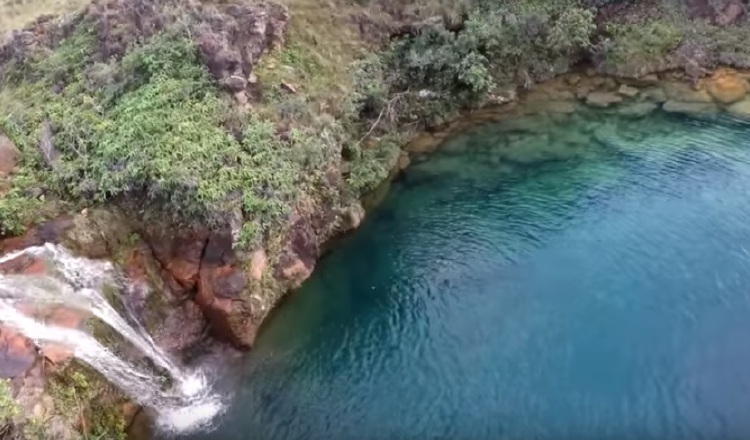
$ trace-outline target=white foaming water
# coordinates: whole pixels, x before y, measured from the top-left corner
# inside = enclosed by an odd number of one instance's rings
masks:
[[[102,293],[105,286],[117,286],[117,274],[110,263],[74,257],[62,247],[48,244],[16,252],[0,257],[0,264],[23,255],[42,257],[56,273],[51,275],[0,275],[0,322],[19,331],[37,343],[53,343],[62,345],[72,350],[75,356],[95,369],[141,405],[151,408],[156,413],[158,426],[165,431],[184,432],[204,428],[225,408],[220,398],[212,392],[208,379],[202,371],[190,371],[176,364],[164,351],[159,348],[141,324],[133,317],[134,326],[125,320],[109,303]],[[107,324],[168,374],[170,381],[154,372],[140,369],[120,358],[90,335],[82,331],[49,325],[24,315],[17,308],[18,303],[34,305],[59,305],[89,313]]]

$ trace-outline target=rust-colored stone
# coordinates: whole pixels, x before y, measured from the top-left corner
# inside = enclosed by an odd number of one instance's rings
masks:
[[[742,100],[747,95],[748,89],[748,84],[746,80],[738,76],[736,72],[730,69],[720,69],[709,78],[705,80],[704,86],[709,93],[714,99],[723,104],[731,104]]]
[[[145,235],[156,259],[160,262],[164,272],[164,276],[171,290],[178,295],[183,295],[195,289],[197,286],[202,256],[209,234],[206,230],[195,231],[191,233],[174,237],[171,230],[148,230]]]
[[[74,352],[67,347],[58,344],[44,343],[41,349],[43,356],[50,362],[56,366],[63,366],[72,360],[74,356]]]
[[[32,367],[36,359],[37,354],[34,345],[29,339],[17,332],[5,326],[0,326],[0,377],[5,378],[13,378],[21,376]]]
[[[23,254],[6,262],[0,263],[0,274],[21,274],[38,275],[46,272],[47,268],[45,261],[40,258]]]
[[[64,307],[57,307],[49,312],[46,317],[46,321],[48,324],[60,327],[72,329],[77,329],[81,328],[85,316],[81,312]]]
[[[22,236],[8,238],[0,241],[0,254],[2,254],[27,248],[33,246],[38,246],[48,242],[51,243],[58,243],[64,238],[65,234],[73,225],[73,217],[65,215],[36,227],[30,229]]]
[[[281,274],[285,280],[292,281],[296,284],[299,284],[310,276],[312,272],[312,268],[308,267],[300,258],[291,257],[285,265],[281,269]]]
[[[232,247],[232,239],[229,233],[212,235],[206,247],[201,265],[199,289],[196,301],[203,311],[214,333],[240,347],[249,347],[252,341],[247,339],[242,329],[235,326],[235,319],[242,317],[242,312],[236,308],[242,304],[240,300],[247,285],[244,273],[235,266],[235,256]]]

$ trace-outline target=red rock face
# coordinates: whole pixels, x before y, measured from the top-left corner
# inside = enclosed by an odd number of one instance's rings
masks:
[[[240,348],[249,348],[254,337],[254,332],[248,330],[248,320],[242,317],[247,316],[242,311],[242,295],[247,287],[247,280],[244,272],[240,267],[232,247],[232,238],[229,232],[221,233],[210,233],[206,231],[194,231],[188,236],[175,238],[152,232],[148,234],[148,241],[163,269],[163,276],[173,292],[179,295],[191,295],[194,302],[200,309],[208,322],[214,335]]]
[[[199,307],[192,301],[184,301],[170,290],[167,284],[177,285],[181,293],[186,288],[165,270],[160,271],[163,278],[159,279],[158,265],[150,248],[144,242],[128,253],[125,262],[125,272],[127,283],[124,301],[146,326],[159,346],[169,352],[176,353],[189,348],[196,344],[203,337],[206,321]],[[158,300],[156,306],[151,301],[155,295]],[[157,275],[156,279],[150,274]]]
[[[0,377],[5,378],[13,378],[23,376],[33,365],[37,358],[37,351],[32,342],[27,338],[11,329],[0,326]]]

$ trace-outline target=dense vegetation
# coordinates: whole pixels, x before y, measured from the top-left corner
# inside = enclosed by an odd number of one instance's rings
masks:
[[[393,43],[387,51],[361,67],[363,106],[375,115],[384,110],[399,115],[393,121],[398,125],[415,121],[429,123],[434,117],[443,117],[463,108],[480,105],[493,94],[515,90],[517,86],[528,87],[537,82],[566,71],[591,44],[591,37],[595,29],[594,12],[575,1],[561,2],[530,1],[513,3],[485,1],[475,7],[457,33],[447,29],[444,21],[423,29],[416,35]]]
[[[0,129],[13,138],[24,154],[22,164],[0,206],[0,233],[16,233],[49,209],[51,199],[67,203],[65,209],[103,203],[129,204],[134,212],[171,217],[175,222],[221,226],[239,213],[243,223],[243,243],[250,246],[280,223],[303,195],[331,199],[359,196],[385,179],[398,156],[398,148],[410,134],[464,110],[507,95],[570,69],[579,60],[594,60],[609,70],[624,72],[664,60],[687,40],[708,52],[736,58],[750,54],[741,32],[702,22],[689,22],[675,0],[653,0],[642,19],[596,23],[597,8],[625,0],[467,0],[456,2],[437,0],[372,0],[338,13],[308,0],[287,0],[297,17],[285,48],[264,57],[256,70],[264,91],[250,112],[244,111],[217,86],[202,64],[189,31],[178,29],[137,44],[120,60],[95,57],[95,33],[84,24],[58,48],[8,68],[0,94]],[[390,41],[386,30],[371,42],[356,39],[345,20],[363,11],[366,21],[377,23],[404,18],[420,25]],[[333,167],[342,171],[347,187],[333,195],[324,175]],[[37,145],[52,132],[54,149],[45,156]],[[280,86],[287,83],[296,84],[296,92]]]
[[[724,62],[749,58],[746,21],[727,28],[688,19],[678,0],[334,0],[278,0],[290,7],[292,23],[284,46],[262,57],[255,69],[261,90],[246,109],[216,83],[201,59],[193,33],[178,24],[151,38],[137,39],[122,57],[103,58],[97,51],[97,35],[90,23],[84,22],[58,46],[2,67],[0,90],[0,131],[12,138],[22,155],[9,187],[0,181],[0,236],[17,233],[49,216],[94,205],[114,204],[143,219],[170,219],[172,224],[221,227],[238,219],[242,222],[240,245],[252,249],[282,229],[296,205],[311,200],[327,207],[337,207],[375,188],[388,177],[400,154],[399,148],[412,134],[461,112],[507,96],[570,69],[581,59],[613,72],[636,72],[639,68],[663,62],[682,46]],[[49,0],[0,0],[0,32],[42,11],[68,11],[68,7]],[[79,400],[92,398],[99,386],[76,375],[51,387],[61,412],[80,415]],[[114,414],[104,413],[94,417],[88,431],[103,438],[121,438],[124,422]],[[597,8],[622,3],[650,5],[634,18],[597,22]],[[8,431],[19,410],[5,384],[0,389],[0,412]]]
[[[241,208],[248,222],[244,229],[253,235],[283,215],[299,192],[319,179],[325,164],[337,155],[336,139],[293,129],[282,139],[272,123],[251,117],[236,121],[239,117],[231,102],[225,100],[198,58],[194,44],[182,35],[162,35],[130,52],[123,59],[104,63],[91,61],[93,35],[83,28],[52,54],[28,61],[8,72],[6,89],[0,100],[5,111],[0,120],[0,128],[11,136],[24,153],[23,171],[34,178],[14,178],[14,186],[5,204],[12,209],[2,211],[6,217],[26,212],[18,208],[38,186],[58,196],[82,205],[112,201],[138,200],[138,209],[146,208],[173,215],[175,221],[196,221],[212,225],[221,224],[227,211]],[[48,124],[54,131],[54,152],[46,155],[36,147]],[[3,219],[4,227],[12,229],[24,221]],[[66,85],[58,94],[54,89],[61,83]]]

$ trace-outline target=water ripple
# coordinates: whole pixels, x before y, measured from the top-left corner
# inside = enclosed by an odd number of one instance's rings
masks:
[[[746,342],[750,334],[750,191],[750,126],[728,118],[707,122],[658,115],[638,122],[598,114],[580,114],[571,122],[545,127],[545,135],[516,133],[499,126],[482,128],[448,143],[445,152],[415,166],[347,246],[325,259],[299,294],[286,303],[261,336],[248,364],[246,381],[221,430],[204,438],[229,439],[536,439],[582,438],[697,439],[750,437],[750,347]]]

